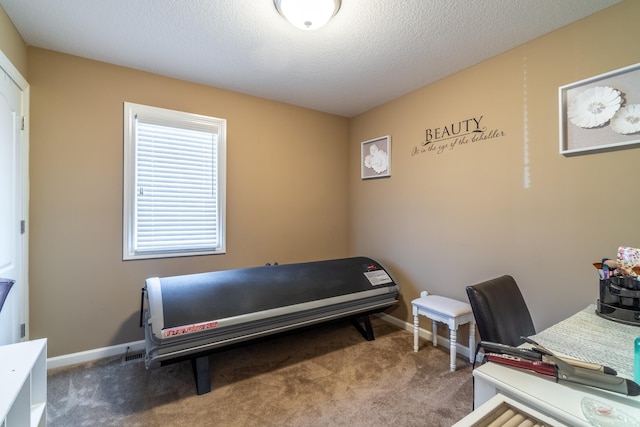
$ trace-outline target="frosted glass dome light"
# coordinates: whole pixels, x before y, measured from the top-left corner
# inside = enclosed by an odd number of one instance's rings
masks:
[[[282,16],[294,26],[303,30],[314,30],[322,27],[336,14],[341,5],[341,0],[274,0],[275,7]]]

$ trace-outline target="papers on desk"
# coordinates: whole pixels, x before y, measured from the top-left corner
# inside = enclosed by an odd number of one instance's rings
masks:
[[[633,379],[633,346],[635,338],[640,334],[640,327],[613,322],[596,315],[596,305],[589,305],[585,309],[537,334],[531,338],[557,354],[612,367],[621,377]]]

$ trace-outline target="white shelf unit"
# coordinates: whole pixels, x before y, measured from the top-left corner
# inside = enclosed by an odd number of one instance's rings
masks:
[[[47,339],[37,340],[0,346],[0,427],[46,427],[47,377]]]

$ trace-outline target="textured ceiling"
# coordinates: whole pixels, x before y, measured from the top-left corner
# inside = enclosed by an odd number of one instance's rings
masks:
[[[349,117],[353,116],[473,65],[619,2],[613,0],[343,0],[341,9],[328,25],[316,31],[297,30],[278,14],[271,0],[0,0],[2,6],[28,45],[66,53]]]

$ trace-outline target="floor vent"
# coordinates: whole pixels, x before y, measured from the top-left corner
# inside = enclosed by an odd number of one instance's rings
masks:
[[[145,350],[134,351],[130,352],[128,348],[127,349],[126,353],[122,355],[122,364],[132,363],[137,362],[143,361],[145,356]]]

